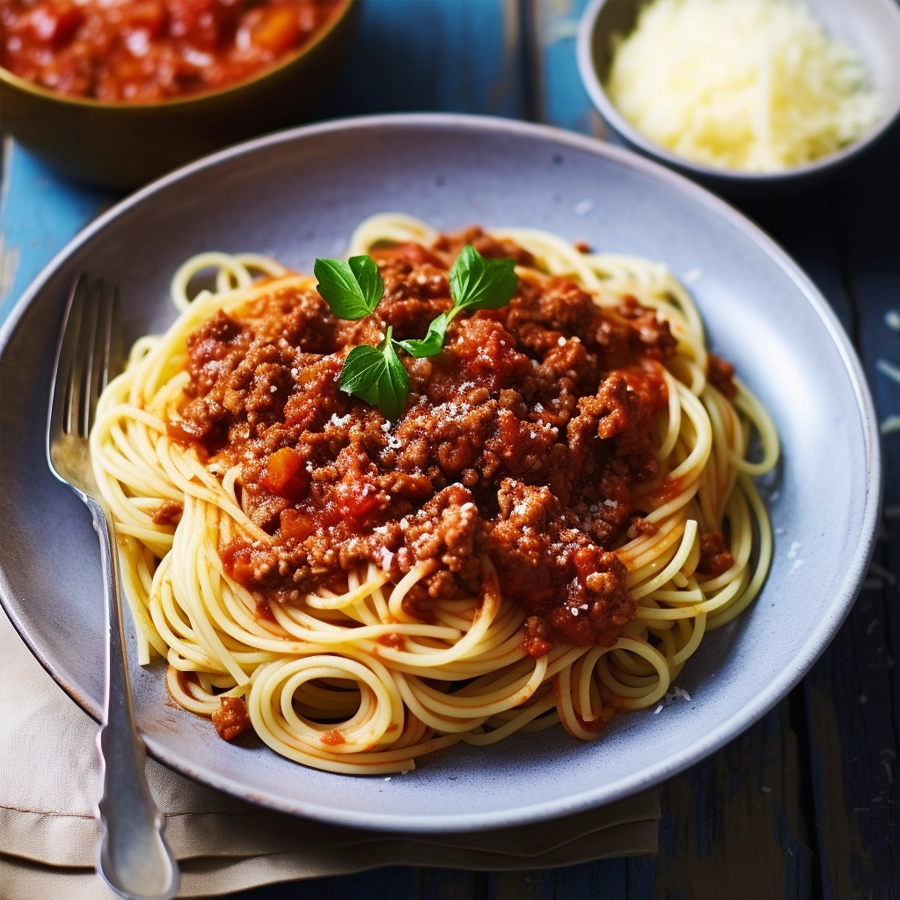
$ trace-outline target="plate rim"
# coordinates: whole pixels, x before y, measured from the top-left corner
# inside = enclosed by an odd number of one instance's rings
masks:
[[[159,191],[233,159],[271,147],[337,132],[408,129],[427,130],[454,129],[531,138],[618,162],[672,188],[736,228],[791,280],[822,322],[840,356],[855,397],[865,451],[866,489],[861,512],[862,527],[853,560],[835,593],[841,602],[833,602],[804,643],[796,649],[790,662],[754,700],[720,722],[718,726],[652,766],[607,785],[564,798],[490,812],[438,814],[413,820],[391,813],[370,813],[286,800],[274,794],[248,790],[218,773],[194,768],[151,737],[144,736],[149,754],[172,770],[231,795],[274,810],[334,824],[384,831],[410,831],[433,833],[471,832],[534,823],[612,803],[657,785],[711,755],[759,720],[799,683],[832,641],[856,600],[875,548],[883,487],[883,471],[874,402],[858,356],[836,314],[812,280],[780,245],[744,214],[690,179],[634,152],[594,138],[547,125],[497,117],[454,113],[390,113],[342,118],[280,131],[231,146],[178,168],[122,199],[83,228],[47,263],[11,309],[0,329],[0,363],[31,304],[66,260],[119,218]],[[62,681],[13,609],[11,587],[0,565],[0,604],[31,652],[61,688],[91,717],[97,721],[100,709],[73,684]]]

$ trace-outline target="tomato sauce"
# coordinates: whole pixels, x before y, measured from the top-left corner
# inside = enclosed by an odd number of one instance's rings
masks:
[[[404,610],[427,622],[437,601],[491,594],[480,560],[487,555],[496,569],[500,592],[516,597],[528,613],[523,648],[533,656],[544,656],[555,643],[612,645],[637,611],[626,585],[627,570],[615,552],[642,509],[636,487],[659,479],[654,417],[669,404],[662,362],[674,351],[675,339],[653,312],[629,300],[618,309],[599,308],[585,291],[566,278],[523,277],[508,307],[454,318],[440,354],[424,359],[402,358],[410,379],[410,398],[398,421],[387,421],[378,408],[339,390],[342,363],[350,347],[377,343],[388,325],[402,338],[422,337],[433,318],[450,307],[448,269],[465,242],[487,257],[511,256],[528,266],[522,250],[472,230],[425,248],[414,245],[373,252],[386,288],[375,314],[355,322],[335,319],[313,288],[281,287],[241,310],[212,317],[188,338],[188,400],[168,428],[173,438],[196,447],[202,457],[241,467],[242,504],[255,523],[272,536],[271,542],[236,539],[220,554],[227,572],[274,603],[292,603],[366,562],[386,571],[394,583],[425,562],[428,571],[404,596]]]
[[[330,19],[340,0],[36,0],[0,0],[0,65],[15,75],[62,94],[111,102],[150,103],[212,91],[242,82],[269,68],[307,42]]]

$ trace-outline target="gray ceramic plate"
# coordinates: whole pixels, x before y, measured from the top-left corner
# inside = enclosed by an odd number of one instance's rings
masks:
[[[15,625],[51,675],[95,718],[100,708],[102,629],[97,549],[88,514],[74,495],[51,478],[44,463],[43,430],[53,352],[64,294],[74,275],[84,270],[121,285],[127,339],[163,329],[174,317],[166,294],[171,273],[188,255],[207,249],[262,251],[309,272],[315,256],[340,254],[356,222],[377,211],[403,210],[448,230],[474,223],[542,227],[600,248],[666,260],[675,274],[703,273],[693,286],[716,350],[729,359],[771,410],[784,443],[783,464],[771,491],[770,508],[776,532],[776,556],[767,584],[754,606],[733,625],[708,637],[678,682],[693,698],[652,712],[619,716],[596,743],[583,744],[556,729],[480,749],[461,745],[423,761],[419,770],[390,780],[333,775],[298,767],[264,749],[235,747],[217,739],[208,723],[168,703],[160,664],[133,673],[138,724],[155,758],[203,782],[267,806],[337,823],[382,829],[457,831],[526,823],[586,809],[652,786],[716,750],[764,714],[799,681],[839,628],[861,585],[873,545],[880,495],[880,465],[873,407],[853,350],[825,301],[795,264],[753,225],[708,193],[660,167],[587,138],[511,121],[416,114],[335,122],[270,136],[226,151],[158,181],[106,213],[70,244],[31,286],[0,334],[0,399],[3,425],[0,446],[0,593]]]

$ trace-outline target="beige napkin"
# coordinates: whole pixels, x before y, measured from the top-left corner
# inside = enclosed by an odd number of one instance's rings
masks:
[[[166,836],[182,865],[181,897],[219,895],[279,881],[347,874],[390,864],[488,870],[538,869],[570,865],[606,857],[655,853],[660,812],[656,791],[546,824],[470,834],[415,835],[354,830],[268,812],[187,780],[151,760],[147,764],[151,790],[166,819]],[[7,700],[0,716],[0,900],[45,900],[62,896],[69,900],[106,900],[113,896],[92,871],[99,826],[92,816],[99,789],[99,768],[95,746],[96,724],[66,696],[38,664],[0,610],[0,664]]]

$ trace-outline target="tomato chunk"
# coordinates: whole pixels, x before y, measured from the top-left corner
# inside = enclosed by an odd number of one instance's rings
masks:
[[[381,504],[381,498],[376,487],[362,480],[345,480],[338,485],[335,492],[338,507],[343,514],[351,518],[363,519]]]
[[[62,46],[70,40],[83,21],[83,13],[74,3],[64,0],[64,2],[38,4],[33,8],[31,16],[31,26],[33,35],[38,41],[58,47]]]
[[[284,447],[269,456],[260,484],[273,493],[283,497],[294,499],[304,494],[309,484],[309,474],[304,467],[304,458],[296,449],[289,447]]]
[[[168,0],[168,7],[170,15],[170,35],[183,38],[195,48],[208,53],[214,53],[224,46],[233,27],[236,14],[235,6],[222,0]]]
[[[233,542],[222,549],[220,555],[227,573],[237,581],[243,584],[248,584],[254,579],[255,567],[253,563],[251,548],[239,542]]]
[[[150,40],[155,40],[164,34],[167,24],[167,11],[163,0],[136,0],[126,10],[128,31],[144,31]]]

